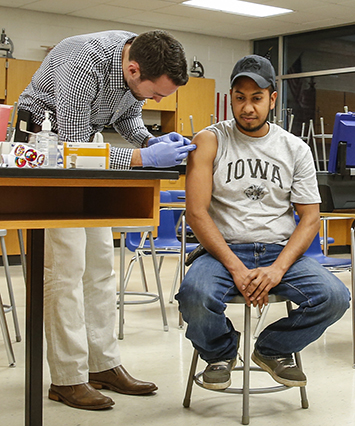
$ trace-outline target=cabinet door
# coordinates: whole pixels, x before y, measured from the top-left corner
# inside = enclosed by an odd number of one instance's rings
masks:
[[[215,82],[213,79],[190,77],[188,84],[179,88],[177,94],[177,112],[176,131],[186,136],[192,137],[192,132],[190,116],[192,116],[194,134],[211,124],[211,118],[214,122],[215,100]]]
[[[8,59],[7,82],[7,89],[6,104],[13,105],[18,99],[20,95],[30,82],[33,75],[42,63],[39,61],[33,61],[13,59]]]
[[[171,95],[161,99],[159,103],[152,99],[146,99],[144,106],[143,104],[143,109],[146,110],[170,111],[175,111],[176,109],[176,92]]]
[[[0,58],[0,100],[5,100],[6,94],[5,96],[6,90],[6,58]]]

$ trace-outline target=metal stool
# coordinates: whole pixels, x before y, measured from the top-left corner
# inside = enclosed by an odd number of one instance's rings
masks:
[[[244,297],[238,296],[227,303],[238,304],[244,304],[245,308],[244,319],[244,355],[243,366],[234,368],[234,371],[243,371],[243,384],[241,388],[236,388],[230,387],[224,390],[213,390],[211,391],[238,394],[243,394],[242,417],[242,424],[245,425],[249,424],[249,394],[260,394],[276,392],[290,389],[291,388],[283,385],[272,386],[261,388],[250,388],[250,371],[266,372],[258,367],[250,367],[250,351],[251,329],[251,308],[246,305]],[[193,382],[207,390],[212,390],[204,388],[201,378],[203,371],[196,374],[196,370],[198,359],[198,353],[195,348],[193,355],[183,405],[187,409],[190,405]],[[288,312],[292,310],[291,302],[277,295],[269,295],[269,303],[282,302],[286,302]],[[308,408],[308,403],[305,386],[300,388],[301,400],[301,404],[302,408]],[[295,353],[295,360],[298,367],[302,370],[301,359],[299,353]]]
[[[21,341],[21,336],[17,314],[15,301],[11,279],[8,259],[5,241],[5,236],[7,235],[7,231],[4,229],[0,229],[0,238],[2,254],[2,257],[5,273],[9,296],[9,304],[2,304],[1,294],[0,297],[0,323],[4,339],[6,349],[10,366],[15,366],[15,360],[9,333],[6,321],[5,314],[9,312],[12,312],[13,319],[16,337],[16,341],[19,342]]]
[[[168,325],[163,296],[160,278],[158,263],[154,245],[154,241],[153,236],[154,226],[127,226],[123,227],[113,227],[111,231],[120,233],[120,282],[118,295],[119,295],[118,305],[119,311],[119,339],[123,339],[124,313],[124,304],[137,304],[152,303],[158,301],[160,302],[164,331],[168,331]],[[158,294],[151,293],[147,291],[139,292],[126,291],[131,269],[135,260],[141,261],[141,259],[132,260],[129,268],[125,277],[125,235],[129,232],[139,232],[143,233],[141,242],[138,248],[142,248],[148,235],[149,238],[157,287]],[[124,301],[125,294],[141,296],[145,296],[146,300]],[[147,290],[146,282],[144,279],[146,290]]]

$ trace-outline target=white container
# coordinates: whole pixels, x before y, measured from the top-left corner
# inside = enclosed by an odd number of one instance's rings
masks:
[[[53,168],[57,167],[57,155],[58,135],[52,132],[51,131],[51,124],[49,118],[49,112],[45,110],[45,119],[42,124],[42,130],[36,134],[36,149],[41,152],[45,155],[45,159],[44,163],[41,167]]]

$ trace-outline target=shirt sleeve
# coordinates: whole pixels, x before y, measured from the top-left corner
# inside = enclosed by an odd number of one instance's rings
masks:
[[[316,204],[321,202],[321,199],[319,193],[313,156],[308,146],[306,146],[306,151],[299,161],[296,164],[294,177],[292,186],[291,191],[291,197],[290,201],[293,203],[306,204]]]
[[[113,125],[116,131],[122,135],[128,142],[132,143],[135,147],[140,148],[143,146],[144,141],[148,138],[152,138],[153,136],[147,129],[143,122],[142,113],[142,107],[140,102],[136,104],[131,106]]]
[[[118,169],[125,170],[130,169],[131,160],[133,152],[133,149],[127,148],[110,147],[110,169]]]

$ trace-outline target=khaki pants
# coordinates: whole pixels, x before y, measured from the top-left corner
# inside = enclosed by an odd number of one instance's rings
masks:
[[[114,270],[114,261],[113,240],[111,228],[71,228],[67,229],[47,229],[45,236],[45,269],[44,306],[45,328],[47,343],[47,356],[53,385],[72,385],[88,382],[88,372],[95,372],[107,370],[121,364],[117,338],[115,331],[116,315],[116,282]]]

